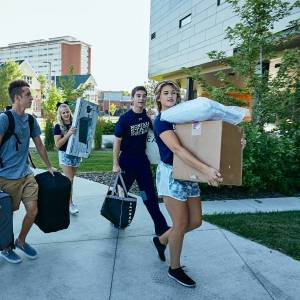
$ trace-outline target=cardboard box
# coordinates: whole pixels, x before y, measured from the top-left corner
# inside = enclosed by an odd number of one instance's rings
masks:
[[[241,139],[243,135],[242,133],[242,129],[234,125],[221,121],[205,121],[203,122],[199,122],[176,125],[176,134],[184,147],[196,156],[202,162],[218,170],[224,179],[222,185],[242,185],[242,150]],[[174,155],[173,168],[173,174],[175,179],[185,180],[199,182],[206,182],[203,175],[195,169],[185,164],[178,156]]]

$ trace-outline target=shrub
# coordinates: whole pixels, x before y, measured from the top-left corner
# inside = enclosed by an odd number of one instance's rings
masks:
[[[94,138],[94,148],[97,150],[101,150],[102,144],[103,125],[104,120],[100,118],[98,118],[96,125],[95,133]]]
[[[114,134],[114,132],[115,124],[113,122],[109,121],[103,121],[103,129],[102,134],[106,135],[110,135]]]
[[[114,134],[114,129],[115,125],[114,123],[110,121],[106,121],[102,118],[98,118],[96,125],[95,135],[94,137],[95,145],[95,149],[96,149],[100,150],[102,145],[102,135],[110,135]],[[112,145],[106,145],[106,148],[112,148]]]
[[[46,119],[45,132],[45,147],[47,151],[53,151],[54,149],[54,140],[53,129],[53,125],[51,121],[47,120]]]
[[[297,147],[295,139],[291,138],[291,137],[272,132],[270,133],[262,131],[254,124],[246,124],[244,127],[247,141],[247,145],[244,151],[243,174],[243,185],[253,191],[263,190],[276,191],[286,194],[292,194],[297,188],[297,180],[299,180],[299,175],[300,169],[299,164],[296,163],[297,159]]]

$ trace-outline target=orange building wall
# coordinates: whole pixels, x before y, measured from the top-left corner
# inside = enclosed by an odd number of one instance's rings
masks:
[[[89,48],[88,51],[89,58],[87,59],[89,59],[88,62],[88,74],[91,74],[91,48]]]
[[[80,75],[81,73],[81,46],[80,44],[76,45],[70,45],[62,43],[61,46],[61,52],[62,62],[61,71],[61,75],[68,75],[69,73],[70,66],[73,65],[74,69],[74,74],[76,75]]]

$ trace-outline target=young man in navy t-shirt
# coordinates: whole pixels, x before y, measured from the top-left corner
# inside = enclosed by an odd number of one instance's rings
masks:
[[[145,110],[145,105],[147,92],[144,86],[137,86],[132,91],[131,95],[133,102],[132,108],[121,116],[115,127],[115,138],[113,150],[113,172],[118,172],[123,171],[122,175],[127,189],[128,191],[130,189],[134,181],[136,180],[140,191],[140,195],[154,223],[156,235],[160,235],[167,231],[169,228],[165,219],[159,208],[158,199],[155,190],[149,161],[145,153],[147,136],[149,127],[152,128],[152,123]]]

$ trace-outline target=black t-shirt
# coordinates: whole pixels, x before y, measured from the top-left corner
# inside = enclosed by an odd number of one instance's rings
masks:
[[[135,113],[132,109],[121,115],[115,126],[115,137],[122,138],[121,143],[121,151],[126,154],[145,154],[146,143],[148,130],[153,126],[150,119],[147,115],[145,110],[141,113]]]
[[[62,137],[64,136],[61,131],[60,124],[56,124],[54,128],[53,133],[55,135],[60,135]],[[60,151],[64,151],[65,152],[67,148],[68,143],[68,139],[59,149]],[[65,125],[67,130],[69,130],[71,128],[71,124],[66,124],[68,125]]]

